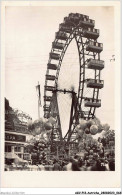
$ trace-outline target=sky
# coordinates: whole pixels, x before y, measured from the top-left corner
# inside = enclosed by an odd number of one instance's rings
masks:
[[[9,100],[10,104],[13,108],[17,108],[29,114],[34,120],[38,118],[38,99],[36,91],[36,86],[39,82],[41,87],[42,107],[43,105],[43,99],[44,91],[45,77],[50,50],[55,37],[55,32],[58,32],[59,24],[63,22],[63,19],[71,13],[81,13],[89,16],[90,18],[95,20],[95,28],[100,29],[100,36],[98,40],[99,42],[103,43],[103,51],[101,54],[101,59],[105,61],[105,67],[102,73],[102,78],[104,81],[104,87],[100,93],[101,102],[102,106],[96,110],[96,116],[100,119],[102,123],[107,123],[114,129],[114,95],[115,71],[114,72],[115,62],[110,60],[115,53],[114,48],[114,11],[113,7],[93,7],[87,7],[83,6],[79,7],[51,7],[43,6],[33,7],[35,6],[21,7],[6,7],[5,24],[5,97]],[[75,86],[75,90],[77,91],[79,76],[78,52],[77,51],[76,44],[73,40],[65,55],[59,77],[59,87],[70,89],[72,85]],[[63,129],[67,130],[68,120],[70,111],[71,99],[68,95],[59,94],[58,96],[59,110],[61,115],[62,125]],[[43,106],[40,110],[40,115],[43,116]]]

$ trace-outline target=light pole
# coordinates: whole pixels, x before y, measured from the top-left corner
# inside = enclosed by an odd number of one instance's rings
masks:
[[[38,118],[40,118],[40,110],[41,102],[41,98],[40,85],[38,80],[38,85],[36,87],[38,99]]]

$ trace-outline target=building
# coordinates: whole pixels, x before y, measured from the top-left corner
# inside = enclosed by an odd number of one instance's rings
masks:
[[[5,160],[8,164],[14,161],[15,158],[26,160],[31,160],[31,155],[26,148],[27,142],[28,137],[32,137],[31,133],[28,129],[28,120],[31,120],[31,116],[30,118],[29,115],[26,114],[21,111],[21,112],[18,110],[14,110],[14,109],[10,107],[9,102],[5,97]],[[20,120],[21,117],[24,120]]]

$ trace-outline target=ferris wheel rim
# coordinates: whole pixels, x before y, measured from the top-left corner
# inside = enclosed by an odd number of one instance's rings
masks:
[[[79,57],[80,65],[80,67],[83,66],[84,72],[85,70],[85,63],[84,66],[82,65],[81,64],[80,57],[80,53],[79,49],[80,47],[78,46],[78,42],[77,38],[79,35],[77,31],[79,31],[79,23],[78,25],[74,27],[74,29],[70,31],[72,32],[68,32],[69,34],[68,39],[67,37],[65,44],[64,42],[64,46],[60,54],[60,58],[59,59],[57,68],[56,73],[54,87],[55,88],[57,87],[57,83],[60,71],[60,70],[64,56],[68,47],[73,39],[75,38],[77,45]],[[80,87],[81,85],[83,89],[84,88],[84,82],[85,81],[81,82],[81,77],[79,77],[78,96],[78,102],[80,102],[80,107],[82,107],[82,100],[84,99],[83,95],[83,91],[82,89],[82,93],[81,98],[79,94],[80,94]],[[87,119],[91,118],[90,114],[92,109],[92,118],[94,117],[95,113],[96,107],[90,107],[89,110],[88,116],[86,117]],[[93,91],[93,95],[92,99],[94,99],[96,96],[96,102],[97,102],[99,94],[99,90],[98,88],[95,92],[95,87]],[[58,43],[58,40],[61,40],[56,38],[55,39],[53,43]],[[55,50],[52,46],[51,53],[54,52],[56,55]],[[82,41],[82,38],[85,38],[81,32],[80,37]],[[51,61],[51,57],[49,57],[49,59],[48,63],[52,62]],[[45,80],[45,87],[47,84],[47,80]],[[84,28],[80,28],[80,30],[84,31]],[[59,28],[58,34],[59,33],[62,32]],[[83,48],[83,43],[81,40],[81,44]],[[47,72],[46,76],[49,72],[49,71],[47,68]],[[96,77],[96,69],[95,71],[95,79]],[[100,80],[100,73],[98,79]],[[84,74],[84,79],[85,77],[85,73]],[[46,91],[43,92],[46,94]],[[89,40],[88,38],[85,40]],[[93,55],[95,56],[94,52]],[[99,72],[101,71],[100,69]],[[81,71],[81,69],[79,70]],[[79,73],[81,74],[81,72]],[[95,60],[95,57],[94,58]]]

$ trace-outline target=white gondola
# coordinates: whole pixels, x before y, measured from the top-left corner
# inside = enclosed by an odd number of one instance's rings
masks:
[[[94,52],[99,53],[103,50],[103,45],[104,44],[93,41],[88,41],[87,45],[86,46],[86,51]]]
[[[102,70],[104,67],[104,61],[103,60],[91,59],[92,58],[88,59],[86,65],[87,63],[87,68],[92,69]]]
[[[100,89],[104,87],[104,81],[103,80],[93,79],[87,79],[86,82],[87,87],[92,88],[99,88]]]

